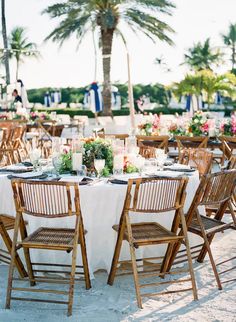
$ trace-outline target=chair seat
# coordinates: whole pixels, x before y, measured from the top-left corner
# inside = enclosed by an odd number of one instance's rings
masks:
[[[201,215],[202,222],[205,230],[206,234],[209,234],[225,230],[226,229],[231,227],[232,223],[227,223],[227,224],[219,220]],[[201,229],[196,217],[194,217],[189,227],[188,228],[189,231],[195,233],[199,235],[203,235],[201,233]]]
[[[172,240],[174,241],[178,240],[183,239],[183,236],[176,236],[176,235],[159,224],[154,222],[142,222],[144,223],[131,224],[133,240],[135,246],[138,245],[144,244],[159,243],[165,243]],[[126,227],[124,234],[124,240],[128,240],[128,234],[127,229]],[[119,228],[119,225],[114,225],[113,228],[117,232]]]
[[[43,245],[43,248],[52,249],[57,248],[55,249],[60,249],[65,250],[74,248],[73,247],[74,236],[75,232],[74,229],[65,228],[49,228],[41,227],[38,229],[21,242],[19,244],[23,246],[23,247],[34,248],[41,248]]]
[[[0,214],[0,222],[2,222],[6,230],[9,230],[14,229],[15,221],[15,217],[7,215]]]

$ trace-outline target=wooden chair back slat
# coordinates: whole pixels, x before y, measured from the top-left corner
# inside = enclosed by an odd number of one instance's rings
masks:
[[[179,153],[180,154],[183,149],[186,148],[194,147],[195,148],[207,148],[208,138],[208,137],[201,136],[197,137],[181,136],[175,136]]]
[[[188,214],[192,219],[196,210],[200,205],[212,205],[216,204],[220,206],[230,199],[233,190],[235,186],[236,178],[236,170],[226,170],[221,172],[205,175],[202,178],[191,205],[189,209]]]
[[[183,206],[182,201],[182,195],[179,195],[179,191],[182,191],[183,187],[185,187],[188,179],[178,178],[142,178],[137,179],[130,179],[128,184],[131,186],[135,185],[134,191],[134,195],[131,201],[127,210],[134,212],[147,213],[154,213],[165,212],[170,210],[174,210],[178,209]]]
[[[58,217],[63,217],[73,215],[80,215],[76,210],[76,206],[72,207],[72,195],[75,196],[75,191],[76,183],[60,182],[40,182],[21,180],[13,180],[12,185],[15,198],[17,198],[16,202],[18,206],[18,211],[31,215],[41,217],[53,218]],[[77,191],[77,202],[79,198]],[[77,205],[78,209],[81,208]]]
[[[179,163],[189,165],[196,168],[199,172],[200,176],[204,175],[209,173],[211,169],[213,160],[213,153],[210,152],[205,149],[201,149],[197,148],[197,149],[190,148],[188,149],[184,148],[180,153],[179,159]]]
[[[136,139],[137,139],[138,146],[140,146],[140,144],[149,146],[149,147],[153,146],[152,147],[160,149],[164,149],[166,154],[168,150],[168,143],[169,137],[168,135],[152,136],[136,135]]]

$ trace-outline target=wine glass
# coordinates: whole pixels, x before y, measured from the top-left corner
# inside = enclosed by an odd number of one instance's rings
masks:
[[[56,156],[52,158],[52,163],[56,173],[56,175],[59,175],[62,163],[62,160],[60,156]]]
[[[97,172],[98,176],[99,179],[101,176],[103,168],[104,170],[105,164],[105,159],[94,159],[94,166]]]

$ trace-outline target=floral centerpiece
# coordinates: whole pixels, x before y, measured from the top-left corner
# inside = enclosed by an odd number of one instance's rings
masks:
[[[139,132],[141,135],[148,135],[146,136],[154,135],[158,135],[160,130],[160,117],[156,114],[152,115],[154,116],[150,116],[150,120],[145,121],[144,123],[140,123],[138,126]]]
[[[177,135],[198,136],[205,136],[209,135],[209,131],[212,125],[212,120],[209,119],[207,115],[200,111],[198,111],[189,119],[179,119],[178,122],[172,122],[169,127],[168,129],[170,134],[174,135],[173,136]]]
[[[209,127],[210,123],[207,115],[200,111],[197,111],[193,116],[189,124],[188,128],[188,132],[190,136],[207,136],[209,133]]]
[[[94,171],[94,159],[105,159],[105,167],[102,174],[105,176],[107,176],[112,173],[113,169],[113,152],[112,147],[110,141],[102,139],[96,139],[90,138],[88,139],[84,139],[84,143],[83,150],[84,150],[83,157],[83,163],[87,168],[90,172]]]
[[[182,124],[180,124],[172,122],[168,128],[169,133],[174,136],[179,136],[188,134],[187,133],[187,131],[186,126],[185,126]]]
[[[230,136],[235,136],[236,134],[236,116],[232,114],[231,119],[225,120],[222,121],[220,125],[220,133],[221,135]]]
[[[51,118],[49,114],[45,112],[41,112],[33,111],[34,112],[30,112],[29,119],[34,122],[38,120],[44,121],[52,119]]]
[[[108,140],[97,138],[96,139],[92,138],[84,138],[83,150],[83,165],[85,165],[89,174],[95,173],[94,159],[105,159],[105,166],[102,172],[102,176],[106,177],[113,173],[113,149],[110,141]],[[60,173],[71,172],[73,171],[72,164],[72,149],[70,148],[68,149],[64,149],[62,154],[60,156]],[[132,158],[128,156],[124,156],[123,171],[126,173],[138,172],[138,168],[133,161]]]
[[[95,171],[94,164],[94,158],[101,159],[105,159],[105,166],[102,173],[103,176],[107,176],[112,173],[113,169],[113,154],[112,147],[109,141],[102,139],[87,138],[89,139],[83,139],[84,143],[83,148],[83,163],[87,168],[89,174]],[[72,172],[72,150],[70,149],[68,150],[64,150],[61,156],[61,162],[60,173],[67,172]]]

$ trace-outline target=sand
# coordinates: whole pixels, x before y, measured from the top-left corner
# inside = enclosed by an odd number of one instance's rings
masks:
[[[195,273],[198,287],[199,301],[193,301],[191,292],[172,295],[167,295],[150,299],[144,299],[143,309],[138,309],[136,302],[132,276],[120,277],[116,279],[114,285],[110,286],[106,284],[107,276],[107,272],[100,272],[95,274],[95,278],[92,282],[92,289],[88,291],[85,290],[83,284],[79,284],[76,288],[74,301],[73,314],[69,319],[66,315],[66,307],[63,305],[47,304],[13,301],[10,310],[5,310],[5,295],[7,280],[8,267],[4,265],[0,265],[0,283],[1,287],[0,300],[0,322],[55,322],[67,321],[74,322],[95,322],[138,321],[174,321],[178,322],[201,321],[236,321],[236,282],[224,284],[224,288],[221,292],[217,289],[216,284],[209,261],[208,256],[203,264],[194,263]],[[235,231],[231,230],[223,234],[219,233],[212,246],[213,252],[216,262],[236,255],[236,235]],[[236,269],[226,274],[226,279],[236,278]],[[223,268],[229,268],[235,266],[236,260],[227,263]]]

